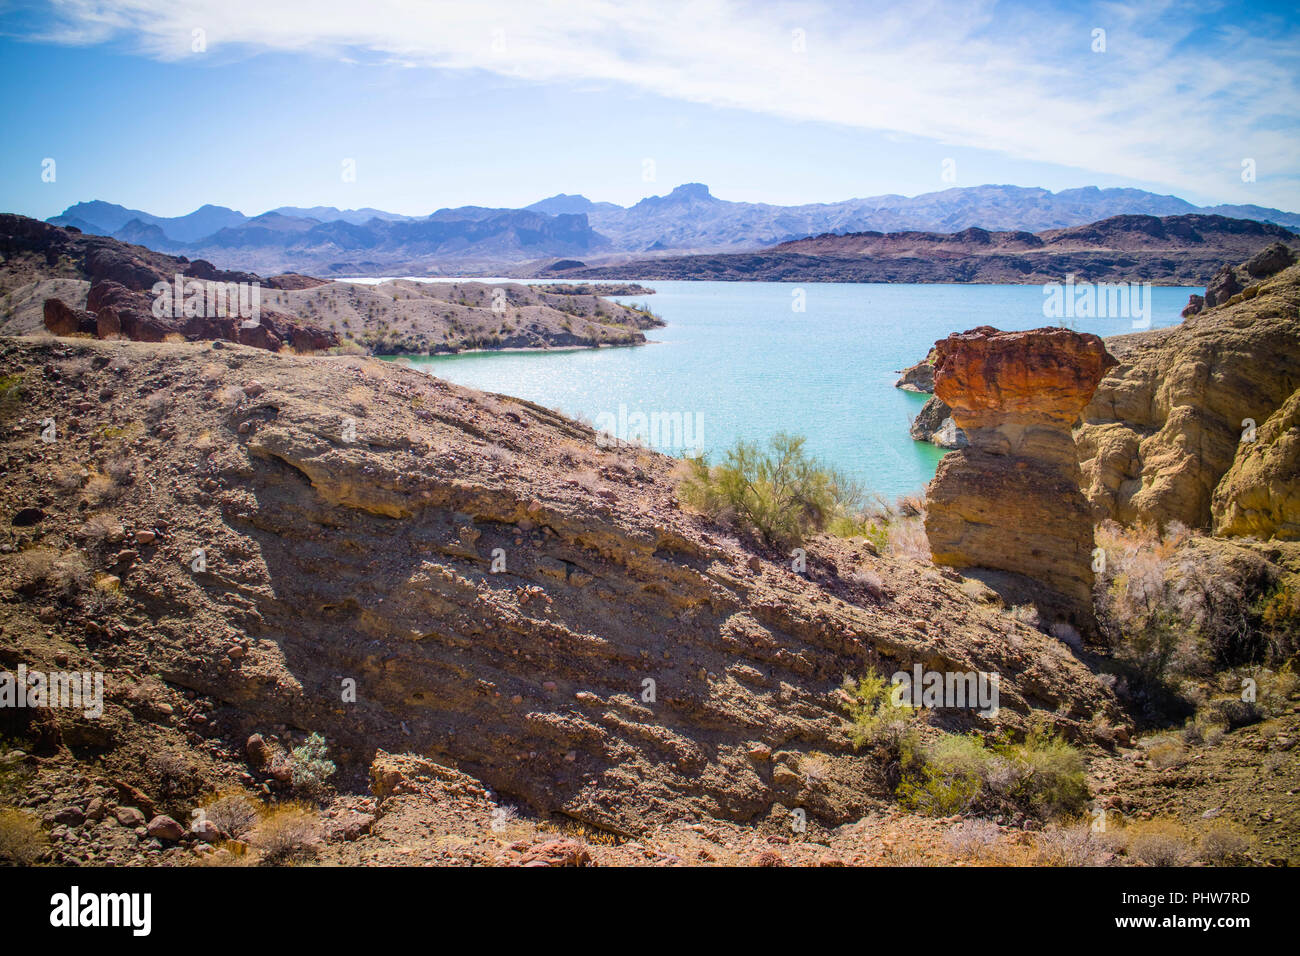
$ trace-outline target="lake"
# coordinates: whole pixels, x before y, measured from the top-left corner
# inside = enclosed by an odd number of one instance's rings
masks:
[[[762,441],[779,430],[805,435],[809,451],[861,480],[870,490],[890,498],[919,490],[933,475],[942,450],[910,439],[907,428],[927,397],[894,389],[897,371],[924,358],[937,338],[985,324],[1009,331],[1061,323],[1045,318],[1043,286],[649,281],[655,295],[614,297],[616,301],[648,304],[668,325],[646,332],[652,343],[642,347],[514,353],[489,352],[410,358],[415,366],[460,385],[518,396],[603,426],[620,423],[614,434],[637,430],[639,414],[665,424],[656,446],[689,438],[715,453],[741,439]],[[1151,327],[1174,325],[1194,288],[1151,288]],[[1068,327],[1105,336],[1134,331],[1131,318],[1065,318]]]

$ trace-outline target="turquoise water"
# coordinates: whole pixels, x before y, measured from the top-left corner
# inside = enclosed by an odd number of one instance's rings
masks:
[[[922,359],[937,338],[982,325],[1020,330],[1058,323],[1044,318],[1042,286],[723,282],[659,281],[641,283],[656,290],[655,295],[620,297],[619,301],[648,304],[668,325],[646,332],[653,343],[642,347],[523,353],[483,353],[410,358],[416,366],[458,384],[521,397],[603,425],[617,419],[622,405],[631,430],[637,413],[681,414],[686,422],[699,425],[704,450],[724,449],[739,439],[762,440],[781,429],[807,436],[809,451],[862,480],[868,488],[889,498],[919,489],[933,476],[941,451],[910,439],[907,428],[926,398],[893,388],[897,371]],[[1154,288],[1151,326],[1176,324],[1193,288]],[[1105,336],[1133,331],[1130,318],[1067,318],[1069,327]],[[805,294],[805,312],[792,309],[796,289]],[[678,430],[659,444],[683,437]]]

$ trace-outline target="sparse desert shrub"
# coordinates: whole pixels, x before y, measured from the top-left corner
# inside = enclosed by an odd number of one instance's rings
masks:
[[[218,794],[201,808],[208,819],[231,839],[241,839],[252,830],[258,819],[259,807],[257,803],[241,791],[233,791]]]
[[[1087,823],[1060,826],[1049,826],[1035,836],[1037,863],[1050,866],[1081,867],[1103,865],[1109,850],[1105,842],[1099,839]]]
[[[265,809],[257,823],[248,835],[248,842],[260,851],[264,862],[275,865],[290,864],[309,861],[315,857],[322,838],[322,830],[318,815],[313,809],[302,804],[288,803]]]
[[[861,512],[864,499],[862,488],[841,473],[806,455],[804,438],[779,432],[763,447],[755,443],[741,441],[728,451],[720,464],[711,467],[704,456],[687,459],[687,472],[678,489],[680,500],[710,517],[738,524],[758,534],[767,545],[783,547],[799,543],[808,532],[825,530],[836,519],[851,518]]]
[[[1229,865],[1243,861],[1251,850],[1252,840],[1240,827],[1230,821],[1216,821],[1200,834],[1198,857],[1205,862],[1214,865]]]
[[[1260,598],[1256,608],[1268,647],[1268,659],[1274,661],[1288,661],[1300,653],[1300,576],[1290,575],[1277,583],[1273,589]]]
[[[598,474],[591,470],[585,470],[576,474],[571,480],[573,484],[585,491],[592,496],[600,494],[605,489]]]
[[[1036,607],[1031,604],[1013,606],[1007,613],[1009,617],[1018,622],[1035,629],[1041,629],[1041,617]]]
[[[882,744],[894,749],[901,747],[905,740],[913,736],[916,730],[917,712],[910,704],[900,701],[895,705],[892,685],[881,675],[870,672],[855,683],[850,678],[844,681],[842,688],[849,701],[847,705],[848,715],[854,726],[852,735],[855,745]]]
[[[61,553],[52,549],[38,547],[21,552],[12,559],[20,591],[31,593],[46,591],[59,598],[70,598],[90,585],[89,568],[84,557],[78,552]]]
[[[1027,770],[1016,791],[1016,796],[1040,815],[1048,818],[1076,813],[1082,810],[1088,798],[1085,763],[1081,752],[1059,736],[1051,735],[1039,726],[1030,731],[1023,743],[1002,748],[1004,756],[1022,765]]]
[[[324,791],[328,785],[328,779],[336,772],[336,765],[328,759],[328,748],[324,737],[318,733],[312,733],[302,745],[293,749],[290,758],[293,785],[304,794],[315,795]]]
[[[1181,536],[1163,537],[1149,525],[1126,531],[1108,521],[1097,530],[1097,543],[1106,553],[1106,569],[1097,574],[1095,587],[1098,623],[1119,661],[1130,666],[1144,683],[1161,684],[1170,676],[1205,672],[1209,655],[1199,634],[1183,617],[1184,606],[1176,592],[1177,547],[1185,539]]]
[[[30,866],[36,863],[45,851],[48,840],[38,818],[25,810],[9,808],[0,808],[0,861],[14,866]]]
[[[1179,765],[1186,760],[1186,752],[1183,743],[1175,737],[1161,737],[1151,744],[1148,750],[1148,758],[1153,766],[1159,769],[1168,769]]]
[[[1173,820],[1158,818],[1147,821],[1138,821],[1127,826],[1122,832],[1130,856],[1150,866],[1180,866],[1191,862],[1195,856],[1195,841],[1185,827]]]
[[[910,494],[897,497],[895,508],[903,517],[924,517],[925,511],[925,502],[924,495],[918,494]]]
[[[56,469],[53,480],[56,487],[65,492],[71,492],[79,490],[83,479],[81,469],[74,467]]]
[[[169,393],[162,391],[155,391],[146,400],[146,418],[152,423],[157,423],[163,419],[172,402],[172,397]]]
[[[1119,663],[1131,669],[1133,680],[1122,689],[1147,711],[1161,710],[1160,697],[1179,698],[1179,686],[1190,687],[1186,679],[1200,677],[1217,668],[1274,660],[1291,645],[1284,621],[1285,587],[1272,579],[1267,561],[1246,551],[1228,549],[1171,521],[1162,535],[1150,525],[1126,530],[1106,521],[1097,529],[1097,542],[1106,555],[1105,569],[1096,576],[1097,620]]]
[[[135,481],[135,464],[128,456],[119,455],[111,458],[105,465],[104,472],[117,486],[129,486]]]
[[[960,858],[976,858],[984,854],[999,841],[1001,832],[997,824],[991,820],[978,818],[971,818],[959,822],[947,830],[944,835],[944,843]]]
[[[889,523],[889,549],[892,556],[928,563],[932,560],[928,539],[925,532],[923,520],[919,517],[901,518]]]
[[[973,806],[991,811],[1010,810],[1029,813],[1045,820],[1077,814],[1084,808],[1088,797],[1083,754],[1061,738],[1035,726],[1021,743],[998,741],[990,745],[977,735],[945,734],[921,747],[920,756],[907,771],[896,792],[904,806],[921,813],[942,816],[963,811]]]
[[[846,579],[849,583],[865,591],[872,600],[881,601],[886,595],[884,582],[880,575],[868,570],[859,570],[849,574]]]
[[[84,486],[84,492],[88,501],[97,506],[104,505],[117,500],[123,494],[123,488],[109,475],[96,471],[92,471]]]
[[[1050,625],[1048,632],[1051,636],[1077,651],[1081,651],[1083,647],[1083,640],[1079,631],[1067,621],[1059,620]]]
[[[83,610],[92,617],[97,617],[121,607],[124,602],[124,594],[120,580],[113,575],[101,574],[96,577],[92,586],[79,593],[78,600]]]
[[[15,372],[10,374],[0,375],[0,415],[7,417],[13,413],[21,406],[24,393],[23,377]]]
[[[170,751],[162,751],[151,755],[145,760],[145,769],[156,782],[158,792],[165,801],[192,795],[197,792],[198,780],[195,767],[181,754]]]
[[[79,531],[79,535],[92,547],[98,547],[108,543],[117,543],[123,540],[125,536],[125,530],[120,521],[110,514],[104,513],[99,513],[88,518]]]

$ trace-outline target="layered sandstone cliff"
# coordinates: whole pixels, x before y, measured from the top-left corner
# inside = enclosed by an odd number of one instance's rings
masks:
[[[1107,368],[1115,363],[1098,337],[1055,328],[1010,333],[983,327],[939,341],[936,346],[935,395],[950,407],[953,420],[968,438],[969,447],[946,454],[927,490],[926,532],[936,564],[996,569],[1031,578],[1062,599],[1062,605],[1077,625],[1091,624],[1093,521],[1088,502],[1080,490],[1080,475],[1071,428]]]
[[[1291,411],[1300,382],[1300,266],[1292,265],[1235,292],[1224,303],[1212,288],[1205,300],[1216,304],[1192,316],[1179,326],[1107,339],[1107,345],[1120,361],[1101,382],[1076,434],[1086,493],[1096,516],[1129,524],[1146,520],[1262,537],[1293,537],[1300,478],[1294,466],[1295,420]],[[1281,263],[1281,257],[1257,257],[1231,274],[1249,277]]]

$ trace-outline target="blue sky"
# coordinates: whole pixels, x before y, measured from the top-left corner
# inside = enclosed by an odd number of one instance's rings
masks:
[[[5,142],[0,152],[0,209],[48,218],[78,200],[103,199],[163,215],[180,215],[208,201],[254,214],[279,205],[372,206],[412,215],[461,204],[518,206],[561,191],[627,204],[689,181],[706,182],[720,198],[788,204],[944,189],[943,160],[955,160],[956,185],[1137,186],[1203,203],[1238,202],[1300,210],[1300,18],[1290,4],[1094,4],[739,2],[724,0],[632,4],[609,1],[440,3],[387,0],[78,0],[39,4],[0,2],[0,64]],[[42,182],[42,161],[55,159],[55,182]],[[355,183],[340,175],[344,159],[356,160]],[[1245,159],[1254,160],[1255,182],[1241,181]]]

